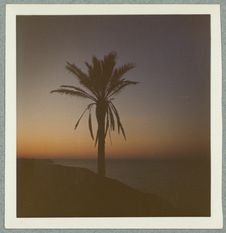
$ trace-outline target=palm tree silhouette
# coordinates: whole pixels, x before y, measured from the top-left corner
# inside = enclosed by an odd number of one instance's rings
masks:
[[[94,141],[94,137],[92,123],[92,108],[95,107],[97,124],[97,131],[95,139],[95,146],[98,142],[98,161],[97,165],[98,175],[105,176],[105,139],[108,132],[111,141],[111,136],[110,132],[115,130],[117,128],[119,133],[121,132],[126,140],[125,132],[120,119],[118,111],[112,101],[114,100],[114,96],[120,92],[127,86],[133,84],[137,84],[137,82],[127,80],[122,78],[125,73],[135,67],[135,65],[130,63],[122,65],[123,66],[115,68],[116,62],[116,53],[111,51],[108,55],[104,56],[104,59],[100,60],[94,56],[92,59],[92,64],[85,62],[88,72],[89,73],[85,73],[74,64],[67,62],[66,69],[70,71],[76,77],[83,89],[77,86],[63,85],[58,89],[50,91],[53,92],[86,98],[92,101],[85,109],[79,118],[75,126],[75,130],[78,126],[80,121],[86,112],[89,112],[88,122],[90,134]]]

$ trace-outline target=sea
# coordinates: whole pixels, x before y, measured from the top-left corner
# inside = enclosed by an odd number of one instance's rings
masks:
[[[167,200],[176,207],[181,207],[197,213],[208,212],[210,209],[210,160],[203,158],[176,158],[171,159],[110,159],[106,160],[106,176],[118,180],[123,183],[140,191],[157,195]],[[83,167],[96,172],[97,168],[97,160],[59,159],[55,159],[52,161],[56,164],[64,166]]]

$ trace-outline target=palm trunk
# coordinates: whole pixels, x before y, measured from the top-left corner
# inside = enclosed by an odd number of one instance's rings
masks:
[[[105,176],[105,113],[106,115],[105,108],[105,103],[100,103],[99,105],[98,103],[96,110],[96,114],[98,126],[98,155],[97,153],[98,159],[97,168],[99,177],[100,176],[103,177]]]

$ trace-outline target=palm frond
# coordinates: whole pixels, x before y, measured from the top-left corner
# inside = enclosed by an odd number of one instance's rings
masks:
[[[66,69],[70,71],[71,73],[75,75],[75,77],[79,80],[80,84],[86,88],[90,91],[97,97],[98,95],[98,93],[96,92],[94,87],[93,86],[92,80],[89,75],[88,75],[85,73],[75,65],[68,62],[67,61]]]
[[[93,57],[93,64],[88,64],[90,63],[86,62],[85,63],[88,69],[88,73],[90,78],[90,85],[92,88],[92,92],[96,94],[94,95],[98,98],[102,98],[100,97],[103,96],[104,85],[103,78],[103,65],[101,60],[99,60],[95,57]]]
[[[99,95],[100,98],[104,96],[105,94],[106,86],[108,82],[108,78],[105,73],[108,69],[108,65],[104,60],[100,60],[94,56],[92,60],[92,67],[91,71],[89,68],[89,73],[91,76],[93,85],[95,88],[95,89]]]
[[[135,63],[128,63],[121,66],[122,67],[117,68],[120,75],[122,74],[122,75],[129,71],[130,70],[134,68],[135,68],[136,64],[135,66]]]
[[[89,96],[88,96],[82,92],[73,90],[66,89],[64,88],[58,88],[60,89],[53,90],[49,93],[57,93],[69,95],[81,97],[85,98],[89,98],[90,100]]]
[[[97,101],[97,99],[86,91],[81,88],[75,86],[69,85],[61,85],[61,88],[69,88],[73,89],[82,93],[92,100],[95,101]]]
[[[113,114],[110,106],[108,104],[108,110],[110,123],[110,127],[113,132],[115,128],[114,114],[113,116]]]
[[[74,130],[76,130],[79,124],[81,119],[87,110],[87,108],[86,108],[81,115],[77,121],[75,125]]]
[[[71,73],[75,74],[75,75],[77,78],[82,84],[87,82],[89,79],[88,75],[85,73],[74,64],[72,64],[68,62],[67,61],[66,68],[66,69],[70,71]]]
[[[90,70],[92,70],[92,65],[91,65],[87,62],[85,62],[86,67],[87,65],[88,70],[92,71]]]
[[[98,75],[102,74],[102,61],[100,60],[95,56],[94,55],[92,59],[93,67],[93,72],[94,72]]]
[[[89,118],[88,122],[89,124],[89,128],[90,134],[92,139],[94,140],[93,132],[92,125],[91,112],[91,107],[89,110]]]
[[[100,97],[101,97],[105,96],[106,90],[110,80],[113,74],[115,63],[116,65],[115,57],[116,59],[116,53],[114,52],[112,52],[105,56],[104,55],[104,59],[98,59],[97,57],[93,56],[92,60],[92,64],[90,64],[87,62],[85,62],[86,65],[88,69],[88,74],[90,78],[90,80],[95,91],[98,95]]]
[[[118,55],[114,52],[110,52],[108,55],[104,56],[104,59],[102,60],[103,74],[103,81],[105,88],[105,90],[112,76],[116,62],[116,55]]]
[[[105,137],[106,137],[109,127],[109,114],[107,110],[106,115],[106,122],[105,133]]]
[[[95,146],[95,148],[99,139],[99,130],[97,129],[95,140],[95,145],[94,143]]]
[[[121,92],[125,87],[129,85],[134,84],[134,85],[138,83],[139,82],[136,82],[127,80],[125,81],[124,81],[119,85],[112,90],[111,93],[109,93],[108,97],[112,97],[112,96],[117,94]]]
[[[111,145],[112,145],[111,133],[109,129],[108,134],[109,132],[109,137]]]
[[[126,140],[126,137],[125,132],[120,120],[119,114],[116,108],[112,102],[110,102],[110,105],[114,113],[114,114],[116,117],[118,127],[118,131],[120,134],[120,130],[121,131],[123,135],[125,140]]]
[[[110,80],[109,81],[108,86],[106,92],[107,96],[113,92],[119,85],[123,84],[123,82],[127,80],[123,79],[121,79],[124,74],[135,67],[135,65],[131,63],[127,63],[129,64],[126,64],[118,68],[114,69],[114,71],[112,76]]]
[[[84,115],[86,111],[90,109],[94,104],[95,106],[95,103],[91,103],[91,105],[90,103],[82,113],[78,120],[77,120],[76,124],[74,128],[74,130],[76,130],[80,122],[80,121]]]
[[[114,71],[112,78],[112,80],[118,80],[126,73],[130,70],[134,68],[135,68],[135,64],[131,63],[127,63],[129,64],[125,64],[120,67],[116,68]]]

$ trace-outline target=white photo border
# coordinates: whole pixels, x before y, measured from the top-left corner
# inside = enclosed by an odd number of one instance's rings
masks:
[[[5,228],[30,229],[54,229],[58,228],[63,229],[158,229],[218,229],[223,227],[222,200],[222,98],[222,72],[221,49],[220,5],[216,4],[151,4],[123,4],[121,5],[113,4],[23,4],[10,4],[6,6],[6,55],[5,59],[6,63],[5,70]],[[156,15],[175,14],[173,15],[194,14],[207,14],[211,16],[211,115],[211,217],[138,217],[120,218],[116,217],[112,218],[107,217],[105,218],[17,218],[16,215],[16,15],[87,15],[95,15]]]

